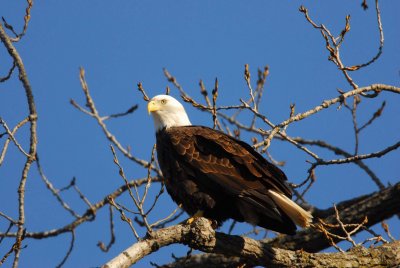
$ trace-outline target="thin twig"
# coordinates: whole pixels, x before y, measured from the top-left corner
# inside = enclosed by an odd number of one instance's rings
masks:
[[[147,102],[151,100],[150,99],[146,93],[141,82],[140,81],[137,85],[138,89],[142,94],[143,95],[143,99]]]
[[[44,173],[44,172],[40,163],[38,154],[36,154],[36,163],[40,176],[48,189],[50,190],[53,195],[65,210],[67,210],[70,214],[76,218],[77,218],[81,217],[63,200],[59,194],[60,191],[56,189],[53,185],[47,178]]]
[[[160,197],[164,192],[164,183],[165,182],[161,181],[161,185],[160,189],[158,193],[155,197],[152,204],[148,210],[145,214],[146,216],[149,215],[154,208],[157,203],[157,202]]]
[[[155,160],[155,158],[156,144],[154,144],[152,149],[151,156],[151,157],[147,171],[147,178],[148,180],[145,186],[145,188],[143,196],[139,203],[140,206],[143,207],[144,203],[148,193],[148,191],[151,185],[151,166]]]
[[[172,218],[176,213],[180,208],[181,210],[181,206],[180,205],[176,207],[174,211],[171,212],[168,216],[153,223],[151,225],[152,228],[160,228],[161,224],[168,222],[171,219],[175,220],[180,216],[183,214],[178,214],[179,215],[175,218]],[[181,212],[183,213],[183,211]]]
[[[55,267],[60,268],[63,266],[70,256],[72,252],[75,242],[75,231],[73,230],[69,233],[71,233],[71,238],[70,245],[66,254],[61,262]]]
[[[188,97],[188,96],[185,91],[184,91],[182,87],[178,82],[176,78],[170,74],[168,70],[165,68],[163,68],[163,70],[164,74],[168,81],[172,83],[179,91],[181,95]]]
[[[111,237],[109,242],[106,247],[106,245],[103,242],[99,241],[97,245],[103,252],[108,252],[111,247],[115,242],[116,239],[115,238],[114,224],[113,213],[113,206],[110,205],[109,208],[109,213],[110,231]]]
[[[72,186],[76,192],[77,192],[81,200],[82,199],[84,201],[89,208],[93,206],[92,205],[90,201],[88,199],[77,186],[75,182],[73,185],[72,183]]]
[[[246,82],[247,86],[248,87],[251,100],[251,102],[253,103],[253,107],[257,112],[257,104],[256,104],[250,79],[251,77],[249,70],[249,65],[247,64],[245,64],[244,78]]]
[[[0,166],[1,166],[5,158],[5,157],[10,140],[11,142],[11,137],[9,136],[6,141],[0,155]],[[15,135],[18,129],[28,122],[29,122],[29,117],[26,117],[25,119],[20,122],[15,126],[11,132],[12,135]],[[8,134],[7,131],[6,134]]]
[[[144,212],[143,208],[143,204],[139,201],[140,199],[136,185],[135,183],[134,186],[137,195],[136,199],[133,194],[129,183],[127,179],[126,178],[124,171],[121,165],[120,165],[114,149],[112,145],[111,144],[111,149],[114,159],[114,163],[118,166],[119,170],[119,174],[120,176],[124,181],[128,188],[128,190],[129,194],[140,214],[142,218],[148,233],[151,234],[152,230],[149,224],[148,223],[146,214]],[[121,213],[120,209],[116,206],[115,206],[120,212]],[[150,162],[148,166],[151,166]],[[131,222],[130,220],[129,218],[129,222]]]
[[[5,234],[9,233],[12,228],[16,223],[14,223],[10,221],[9,225],[5,233],[7,233]],[[2,236],[4,237],[0,237],[0,245],[6,237],[7,236]]]
[[[338,155],[342,155],[346,157],[351,157],[352,155],[351,154],[336,146],[331,145],[324,141],[320,140],[307,140],[299,137],[295,137],[292,139],[302,144],[307,144],[321,147],[329,150],[333,152]],[[357,165],[367,173],[380,189],[384,189],[385,187],[381,181],[371,169],[365,164],[360,160],[358,160],[353,162]]]
[[[384,221],[382,221],[381,225],[387,235],[390,239],[392,241],[396,241],[395,237],[393,237],[389,229],[389,225]]]
[[[16,224],[14,225],[18,224],[18,222],[5,214],[1,212],[0,211],[0,216],[8,220],[9,221],[11,222],[9,223]]]
[[[358,132],[360,132],[367,127],[373,123],[375,119],[379,118],[381,115],[386,104],[386,103],[384,100],[381,106],[373,115],[365,124],[358,128]]]
[[[382,23],[381,19],[381,15],[379,5],[379,1],[377,0],[375,0],[375,8],[376,12],[378,29],[380,37],[379,42],[379,46],[377,54],[370,60],[369,61],[365,63],[352,66],[348,67],[344,67],[344,70],[353,71],[355,71],[367,66],[368,66],[376,61],[381,55],[383,51],[384,43],[384,35]]]
[[[320,165],[343,164],[353,162],[360,160],[371,158],[381,157],[386,154],[400,147],[400,141],[380,151],[372,153],[360,155],[357,155],[350,157],[339,159],[335,159],[328,161],[321,161],[315,164]]]
[[[15,36],[15,38],[11,38],[9,39],[13,42],[17,42],[21,40],[21,39],[26,33],[28,26],[29,20],[30,22],[30,17],[31,9],[33,5],[33,0],[27,0],[27,7],[25,10],[24,23],[23,28],[20,34],[17,34],[11,25],[7,24],[7,23],[3,17],[3,21],[5,24],[6,28],[12,31]]]
[[[212,104],[213,110],[212,109],[213,122],[213,128],[215,129],[217,125],[217,117],[216,102],[218,95],[218,80],[216,77],[215,81],[215,85],[213,90],[212,93],[213,98],[212,99]],[[222,130],[221,128],[220,130]]]
[[[116,118],[125,116],[132,113],[137,110],[138,106],[139,105],[134,105],[125,112],[113,114],[112,115],[104,116],[103,115],[102,120],[104,120],[104,121],[112,118]]]
[[[0,124],[3,126],[6,131],[8,135],[15,145],[19,150],[22,153],[28,158],[30,158],[30,155],[27,153],[25,151],[22,147],[18,142],[4,120],[0,117]]]
[[[14,60],[13,64],[8,73],[5,77],[0,77],[0,83],[4,82],[11,78],[11,76],[16,66],[16,64]]]
[[[130,227],[133,234],[137,240],[138,241],[140,241],[141,240],[137,232],[132,223],[131,219],[127,218],[123,210],[114,202],[113,198],[109,197],[109,204],[118,210],[121,216],[121,219],[126,222],[128,223],[129,227]]]
[[[333,36],[329,30],[323,24],[317,25],[309,16],[307,8],[301,6],[298,10],[304,14],[306,19],[314,28],[319,30],[323,37],[325,41],[326,48],[329,52],[328,60],[332,61],[342,72],[348,82],[355,90],[359,87],[353,80],[348,73],[348,70],[342,62],[340,55],[340,46],[344,39],[345,34],[350,30],[350,26],[349,21],[350,17],[346,15],[346,24],[340,35],[339,40]]]

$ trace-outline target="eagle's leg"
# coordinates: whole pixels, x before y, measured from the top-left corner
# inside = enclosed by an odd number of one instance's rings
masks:
[[[192,224],[197,218],[204,217],[204,211],[199,210],[185,222],[188,224]],[[218,222],[214,220],[206,218],[210,222],[211,226],[214,230],[218,228]]]
[[[199,209],[196,213],[187,220],[187,224],[191,224],[198,218],[203,217],[204,213],[204,212],[200,210]]]

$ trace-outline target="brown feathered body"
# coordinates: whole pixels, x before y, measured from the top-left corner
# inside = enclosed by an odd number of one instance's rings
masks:
[[[288,185],[286,176],[280,169],[266,160],[248,144],[223,133],[203,126],[182,126],[161,129],[156,132],[158,160],[165,180],[165,184],[168,192],[177,204],[182,204],[183,209],[192,216],[199,211],[203,211],[205,217],[216,220],[220,224],[227,219],[231,218],[240,222],[245,221],[268,229],[287,234],[292,234],[297,230],[293,218],[302,216],[291,215],[291,209],[295,215],[300,208],[290,200],[292,193]],[[305,215],[305,222],[310,217]]]

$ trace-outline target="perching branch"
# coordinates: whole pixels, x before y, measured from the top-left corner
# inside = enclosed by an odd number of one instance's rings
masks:
[[[400,212],[400,208],[398,205],[400,201],[400,182],[393,186],[372,194],[359,197],[349,200],[340,203],[336,206],[339,212],[339,217],[347,222],[352,223],[362,222],[366,217],[369,221],[364,225],[367,227],[372,226]],[[292,251],[293,254],[299,250],[305,254],[308,252],[317,252],[330,246],[330,242],[323,233],[317,231],[313,228],[308,228],[292,236],[283,235],[272,239],[262,240],[265,245],[272,248],[280,248]],[[243,260],[241,255],[231,256],[225,252],[219,255],[211,254],[200,254],[182,258],[173,263],[165,267],[182,267],[181,264],[185,263],[184,267],[232,267],[244,262],[248,264],[248,260]],[[313,214],[314,218],[321,218],[327,223],[335,223],[337,216],[334,207],[324,210],[314,209]],[[330,230],[338,234],[342,234],[339,227]],[[334,264],[336,260],[332,260],[329,265]],[[333,256],[340,253],[332,253]],[[340,240],[334,239],[335,243]],[[357,232],[363,231],[360,228]],[[314,257],[319,255],[309,255]],[[338,267],[344,267],[339,265]]]
[[[394,242],[377,247],[368,249],[357,247],[346,253],[308,253],[302,250],[295,251],[273,247],[265,242],[259,241],[246,237],[232,235],[216,232],[211,226],[210,221],[204,218],[199,218],[190,225],[186,224],[180,224],[155,231],[151,238],[147,238],[126,249],[119,255],[104,265],[103,268],[129,267],[145,256],[161,248],[172,244],[179,243],[185,244],[194,249],[210,253],[222,254],[226,256],[232,256],[239,257],[241,263],[245,263],[249,267],[255,266],[278,267],[321,267],[329,261],[331,267],[343,267],[350,262],[354,262],[360,266],[372,264],[395,266],[400,264],[400,257],[397,253],[400,246],[400,242]]]

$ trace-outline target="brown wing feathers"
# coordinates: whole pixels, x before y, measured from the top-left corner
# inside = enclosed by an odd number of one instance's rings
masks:
[[[171,153],[175,153],[176,162],[194,176],[190,178],[198,187],[198,191],[204,191],[206,196],[213,199],[215,206],[218,206],[218,202],[232,202],[236,204],[225,204],[226,208],[236,205],[241,214],[232,210],[230,215],[225,216],[247,221],[271,229],[287,233],[293,233],[296,228],[291,220],[302,226],[306,226],[311,218],[307,212],[297,211],[299,207],[291,200],[291,191],[286,182],[286,177],[281,170],[268,162],[248,144],[219,132],[205,127],[195,126],[175,127],[165,130],[170,141]],[[161,142],[157,137],[157,143]]]
[[[181,140],[175,142],[179,153],[185,157],[187,161],[191,161],[206,172],[210,169],[217,172],[228,173],[236,178],[248,182],[250,186],[266,190],[271,188],[281,192],[291,197],[291,191],[286,184],[286,176],[281,171],[261,157],[261,160],[252,147],[245,143],[230,137],[222,133],[214,131],[210,132],[208,128],[202,127],[181,127],[171,133],[173,137],[179,136]],[[246,188],[246,185],[241,186]]]

